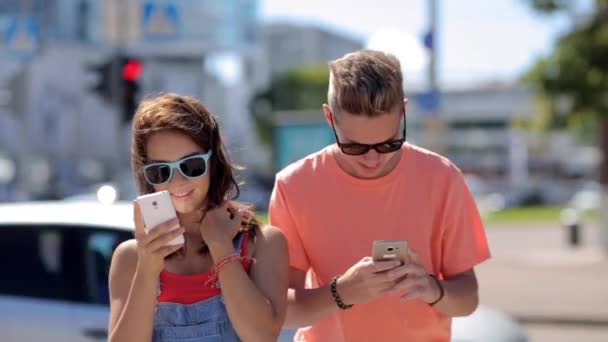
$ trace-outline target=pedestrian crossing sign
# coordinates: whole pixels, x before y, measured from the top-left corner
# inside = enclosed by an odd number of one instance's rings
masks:
[[[171,3],[166,3],[164,4],[152,2],[148,2],[144,4],[143,16],[144,14],[143,22],[145,35],[150,38],[176,38],[178,31],[178,22],[179,24],[177,7]]]
[[[40,32],[39,28],[36,22],[33,18],[15,18],[10,23],[6,32],[5,39],[7,51],[21,59],[28,59],[34,56],[38,49],[39,48]]]

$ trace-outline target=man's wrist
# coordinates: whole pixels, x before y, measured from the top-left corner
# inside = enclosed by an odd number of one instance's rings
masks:
[[[333,299],[337,307],[341,309],[341,310],[345,310],[349,309],[353,307],[353,304],[347,304],[343,301],[343,297],[340,296],[340,293],[338,289],[338,281],[340,277],[339,275],[333,277],[330,283],[330,291]]]
[[[432,301],[427,301],[427,302],[430,306],[434,306],[435,305],[443,299],[445,295],[445,289],[441,281],[436,276],[432,274],[431,274],[426,275],[430,278],[431,278],[431,282],[434,284],[438,291],[438,293]]]

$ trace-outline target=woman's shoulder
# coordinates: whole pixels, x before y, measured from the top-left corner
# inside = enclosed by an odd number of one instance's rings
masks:
[[[116,248],[113,255],[112,259],[112,263],[114,266],[124,270],[134,270],[137,264],[138,257],[137,256],[137,242],[135,239],[131,239],[121,242]]]
[[[285,236],[283,232],[278,228],[268,224],[260,224],[259,228],[256,230],[255,241],[256,251],[264,250],[266,251],[270,250],[280,253],[284,250],[286,253],[287,249],[287,241]]]
[[[271,241],[274,243],[279,243],[279,241],[285,241],[286,243],[286,239],[284,233],[278,228],[269,224],[261,224],[259,228],[259,234],[263,237],[269,241]]]

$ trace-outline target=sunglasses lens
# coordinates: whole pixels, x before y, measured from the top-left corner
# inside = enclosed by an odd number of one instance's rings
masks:
[[[380,145],[377,145],[376,150],[380,153],[389,153],[394,152],[398,150],[402,147],[404,141],[400,140],[393,140],[395,141],[390,141]]]
[[[144,173],[147,180],[152,184],[160,184],[165,182],[169,180],[171,173],[171,168],[167,165],[153,165],[144,169]]]
[[[347,144],[349,145],[344,145],[340,146],[343,152],[344,153],[348,155],[360,155],[364,154],[368,152],[370,148],[366,145],[354,144]]]
[[[180,170],[185,177],[193,178],[202,176],[206,173],[207,167],[205,159],[201,157],[197,157],[195,158],[191,158],[184,161],[180,163]]]

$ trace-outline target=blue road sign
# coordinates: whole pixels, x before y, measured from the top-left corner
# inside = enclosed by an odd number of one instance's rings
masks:
[[[434,90],[429,90],[429,91],[416,95],[415,99],[416,103],[416,106],[424,112],[428,114],[438,114],[440,107],[440,95],[438,91]]]
[[[429,30],[423,37],[423,45],[429,50],[433,50],[434,48],[434,34],[432,30]]]
[[[145,35],[149,38],[174,38],[178,35],[179,16],[177,7],[172,3],[161,3],[149,1],[149,2],[144,3],[143,16],[143,22]]]
[[[5,35],[6,47],[10,54],[18,58],[18,59],[27,61],[34,57],[40,46],[40,29],[35,19],[31,17],[24,18],[15,18],[10,21]]]

